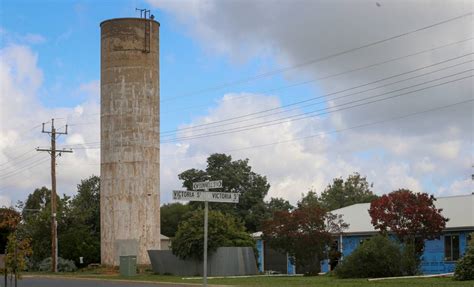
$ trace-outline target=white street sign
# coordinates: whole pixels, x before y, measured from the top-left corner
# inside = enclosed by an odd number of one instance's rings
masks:
[[[238,203],[239,201],[239,193],[219,192],[204,192],[206,195],[207,201],[212,202],[217,202],[234,203]]]
[[[177,190],[173,190],[173,199],[176,200],[200,201],[216,202],[231,203],[239,203],[239,193],[219,192],[211,192],[197,191]]]
[[[201,191],[197,191],[179,190],[173,190],[173,199],[175,200],[179,200],[198,201],[205,201],[205,198]]]
[[[202,190],[209,189],[222,188],[222,180],[218,180],[214,181],[196,182],[193,183],[193,190]]]

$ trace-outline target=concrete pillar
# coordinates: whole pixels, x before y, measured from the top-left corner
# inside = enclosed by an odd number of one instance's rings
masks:
[[[137,255],[137,264],[150,264],[146,250],[160,248],[160,199],[159,176],[160,172],[159,103],[159,23],[153,20],[138,18],[109,19],[100,24],[101,30],[101,211],[101,264],[115,266],[119,264],[119,255]]]

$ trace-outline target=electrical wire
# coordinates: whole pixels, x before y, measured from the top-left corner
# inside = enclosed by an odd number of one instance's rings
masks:
[[[272,126],[277,124],[309,118],[338,111],[345,110],[351,108],[357,107],[393,98],[402,96],[442,85],[472,77],[472,75],[458,79],[449,81],[442,83],[419,89],[396,95],[389,97],[355,105],[348,107],[342,109],[315,114],[317,112],[331,109],[333,108],[350,104],[373,98],[380,97],[380,96],[418,86],[435,81],[472,71],[474,69],[470,69],[462,72],[442,77],[437,79],[414,85],[393,91],[388,92],[345,103],[341,105],[335,106],[328,108],[320,109],[315,111],[307,112],[287,117],[264,122],[225,130],[215,131],[210,133],[206,133],[185,137],[181,137],[174,139],[166,141],[161,141],[165,143],[170,142],[175,142],[183,140],[197,139],[199,138],[220,135],[226,134],[234,132],[239,132],[258,128]],[[299,116],[305,116],[296,119],[292,119]]]
[[[26,155],[31,153],[36,150],[32,149],[18,156],[11,158],[7,161],[2,163],[0,163],[0,166],[5,165],[14,161],[25,156]]]
[[[203,130],[207,130],[208,128],[202,128],[198,129],[197,127],[211,126],[209,128],[213,128],[225,126],[253,120],[298,109],[323,103],[323,101],[314,103],[311,104],[284,110],[283,109],[305,103],[312,102],[318,99],[327,98],[331,96],[377,83],[422,70],[442,64],[468,56],[472,55],[474,53],[470,53],[445,60],[432,64],[408,71],[355,86],[320,96],[304,100],[291,103],[280,107],[263,110],[243,115],[228,118],[213,122],[195,125],[178,129],[165,131],[159,134],[163,137],[172,136],[169,134],[189,130],[198,131]],[[471,62],[473,60],[469,60],[426,73],[408,78],[375,87],[365,90],[334,98],[333,100],[347,97],[369,91],[396,84],[401,82],[410,80],[438,72]],[[218,125],[216,124],[243,118],[265,113],[276,110],[283,110],[277,112],[234,122]],[[99,143],[101,142],[90,142],[92,143],[87,143],[72,145],[68,145],[65,147],[83,146],[81,145]]]
[[[275,108],[267,109],[238,116],[223,119],[217,121],[194,125],[187,127],[172,130],[164,131],[160,133],[163,136],[168,136],[165,134],[175,133],[186,130],[204,130],[202,129],[196,129],[197,127],[210,126],[212,128],[225,125],[218,125],[214,126],[214,124],[231,121],[244,118],[251,116],[269,112],[271,111],[280,110],[297,105],[314,101],[318,99],[326,98],[331,96],[370,85],[398,77],[442,64],[474,54],[474,53],[469,53],[464,55],[439,62],[412,70],[401,73],[363,84],[320,96],[319,96],[304,100],[295,102]],[[431,72],[390,83],[352,94],[353,95],[377,89],[405,81],[410,80],[424,76],[472,62],[474,60],[471,60],[445,67]],[[251,120],[268,116],[268,115],[257,117],[255,117],[241,121],[234,122],[228,124],[233,124]],[[300,106],[292,109],[288,109],[284,111],[280,111],[276,113],[268,114],[272,115],[297,109],[301,108]],[[311,106],[309,104],[302,107]],[[317,103],[323,103],[322,101]]]
[[[372,126],[394,121],[402,119],[408,118],[422,114],[437,111],[456,106],[474,102],[474,99],[471,99],[455,103],[417,112],[404,115],[390,118],[383,120],[366,123],[341,129],[324,132],[324,131],[306,136],[287,140],[273,142],[241,148],[225,150],[219,153],[226,153],[265,147],[281,144],[293,142],[318,137],[345,132],[351,130]],[[183,157],[179,159],[182,159],[190,158],[198,156],[192,156],[188,157]],[[177,158],[173,155],[169,155],[169,158]]]
[[[317,137],[325,136],[344,132],[356,129],[383,124],[386,123],[402,119],[413,117],[419,115],[437,111],[453,107],[459,105],[467,104],[474,102],[474,99],[471,99],[462,101],[429,109],[407,114],[382,120],[370,122],[348,127],[346,128],[329,131],[322,131],[317,133],[302,137],[286,140],[278,141],[257,145],[234,149],[230,149],[219,151],[221,153],[227,153],[232,152],[252,149],[265,147],[299,141]],[[176,158],[175,154],[161,155],[161,158]],[[196,157],[201,157],[201,155],[197,156],[193,156],[181,157],[178,159],[184,159]],[[100,163],[93,164],[89,163],[86,165],[100,165]]]
[[[15,163],[15,165],[18,165],[27,162],[32,159],[38,157],[39,154],[37,153],[33,154],[33,155],[22,160],[17,162],[11,161],[10,160],[10,164]],[[12,166],[10,165],[8,166],[6,166],[0,169],[0,172],[2,172],[12,168]],[[32,152],[36,150],[30,150],[27,154]]]
[[[0,179],[4,179],[10,177],[23,171],[28,170],[45,162],[49,160],[51,158],[47,157],[49,158],[43,158],[35,161],[26,166],[25,166],[7,174],[4,174],[0,176]]]
[[[453,42],[443,45],[428,49],[427,49],[410,54],[393,58],[391,59],[369,65],[348,70],[308,80],[279,87],[275,88],[257,91],[256,93],[269,93],[273,92],[303,85],[343,75],[375,67],[395,61],[407,58],[425,53],[430,52],[447,47],[463,43],[473,40],[474,38],[465,39]],[[187,110],[199,107],[204,107],[209,105],[207,104],[200,104],[186,107],[182,107],[178,109],[166,109],[166,111],[161,111],[161,114],[164,114],[179,111]],[[249,97],[252,95],[242,95],[234,97],[225,99],[224,101],[232,101],[244,99]]]
[[[187,137],[183,137],[168,141],[161,141],[161,143],[170,143],[185,140],[193,140],[203,138],[207,138],[211,136],[215,136],[238,132],[246,131],[264,127],[276,125],[287,122],[300,120],[310,118],[321,115],[332,113],[363,106],[374,103],[408,95],[421,91],[463,80],[472,77],[473,75],[463,77],[425,87],[415,90],[393,95],[389,97],[378,99],[374,99],[380,96],[392,93],[422,85],[443,79],[459,75],[464,73],[473,71],[474,69],[470,69],[464,71],[414,85],[393,91],[375,95],[361,99],[355,100],[331,107],[304,113],[297,115],[300,118],[293,119],[290,117],[278,119],[257,124],[219,131],[213,133],[201,134]],[[100,147],[88,146],[80,148],[75,149],[99,149]],[[362,102],[368,99],[373,99],[375,100],[364,102]],[[356,103],[355,105],[347,106],[347,105]],[[342,108],[334,109],[342,106]],[[321,112],[321,113],[314,114],[317,112]],[[321,111],[327,110],[324,112]]]
[[[461,19],[465,17],[473,15],[473,12],[470,12],[429,25],[383,39],[379,40],[356,47],[321,57],[313,59],[297,64],[277,69],[264,73],[256,75],[243,79],[223,84],[197,91],[192,93],[174,97],[162,99],[160,102],[164,102],[192,96],[214,90],[218,90],[223,88],[253,81],[259,79],[271,76],[277,74],[285,72],[319,62],[323,61],[360,50],[366,48],[374,46],[399,38],[415,33],[425,30],[457,20]]]

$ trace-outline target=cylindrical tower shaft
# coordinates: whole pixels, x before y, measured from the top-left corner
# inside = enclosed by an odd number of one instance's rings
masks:
[[[160,172],[159,111],[159,23],[153,20],[138,18],[110,19],[101,23],[101,144],[101,264],[117,266],[121,255],[137,255],[137,264],[149,264],[147,249],[160,249],[160,199],[159,176]]]

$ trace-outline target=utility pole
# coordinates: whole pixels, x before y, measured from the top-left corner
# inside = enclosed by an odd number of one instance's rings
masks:
[[[43,149],[37,148],[36,151],[48,152],[51,156],[51,217],[51,244],[52,272],[57,272],[57,256],[58,252],[57,243],[57,224],[56,215],[57,211],[56,192],[56,157],[57,155],[61,156],[62,153],[72,153],[72,150],[64,150],[66,149],[58,150],[56,148],[56,138],[60,135],[67,135],[67,125],[65,125],[65,132],[57,132],[54,126],[54,118],[51,121],[51,131],[45,131],[45,123],[42,124],[42,133],[50,134],[51,140],[51,145],[50,149]]]

